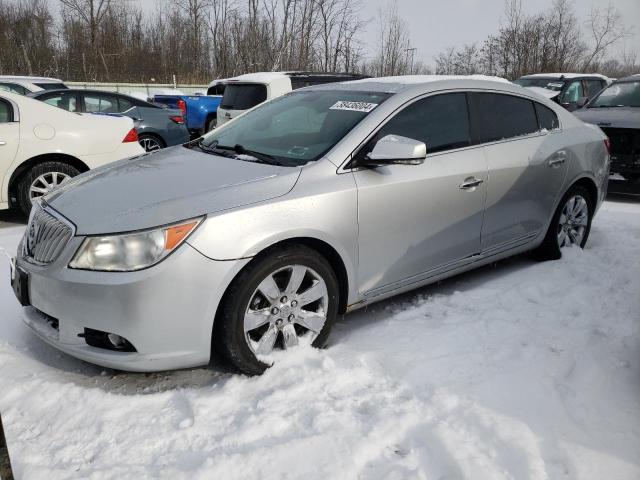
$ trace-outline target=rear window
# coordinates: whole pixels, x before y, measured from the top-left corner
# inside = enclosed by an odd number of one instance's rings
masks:
[[[553,130],[559,128],[559,123],[557,115],[549,108],[538,103],[534,103],[540,130]]]
[[[0,82],[0,90],[5,90],[14,93],[22,95],[26,95],[28,92],[23,86],[12,83],[10,83]]]
[[[267,99],[267,89],[265,85],[259,84],[228,84],[226,86],[220,107],[227,110],[247,110],[263,102]]]
[[[45,90],[52,90],[67,89],[68,87],[62,83],[35,83],[33,84]]]
[[[208,89],[207,94],[208,95],[223,95],[225,90],[226,84],[221,83],[212,86]]]
[[[478,118],[478,139],[481,143],[516,137],[529,134],[539,130],[533,103],[531,100],[509,95],[488,93],[474,93],[473,97],[475,101],[476,111]]]

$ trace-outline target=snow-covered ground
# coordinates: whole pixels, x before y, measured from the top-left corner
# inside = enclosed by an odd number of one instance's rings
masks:
[[[608,201],[596,218],[587,250],[569,250],[561,261],[539,264],[523,256],[431,286],[344,317],[335,327],[329,348],[320,352],[303,347],[281,359],[259,379],[229,374],[222,366],[148,375],[109,372],[58,353],[32,336],[20,322],[18,306],[9,287],[6,258],[0,264],[0,345],[0,406],[17,479],[89,478],[362,479],[640,479],[640,201]],[[0,245],[13,252],[24,227],[4,225],[0,230]]]

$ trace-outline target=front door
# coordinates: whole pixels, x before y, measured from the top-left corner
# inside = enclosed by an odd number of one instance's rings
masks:
[[[478,253],[480,249],[480,237],[487,183],[487,166],[481,147],[471,147],[466,93],[446,93],[423,98],[404,108],[382,127],[357,156],[369,153],[378,139],[390,134],[400,135],[425,142],[428,154],[425,162],[419,165],[394,165],[354,171],[358,192],[359,256],[358,276],[360,292],[374,294],[392,289],[406,282],[417,281],[440,269]]]

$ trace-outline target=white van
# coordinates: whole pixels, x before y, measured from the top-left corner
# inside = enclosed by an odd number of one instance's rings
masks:
[[[313,85],[361,79],[367,77],[363,75],[344,73],[283,72],[259,72],[244,75],[224,80],[223,98],[217,112],[217,125],[219,126],[236,117],[245,111],[265,101],[283,95],[296,89]],[[212,82],[210,88],[215,87]]]

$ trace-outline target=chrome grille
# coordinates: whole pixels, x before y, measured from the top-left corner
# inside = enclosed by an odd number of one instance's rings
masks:
[[[43,209],[38,203],[34,203],[33,208],[22,243],[23,251],[24,256],[40,264],[48,264],[56,260],[73,235],[73,232],[71,227]]]

